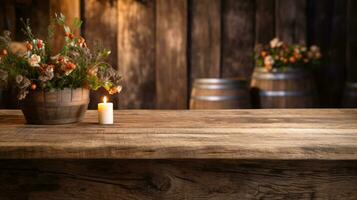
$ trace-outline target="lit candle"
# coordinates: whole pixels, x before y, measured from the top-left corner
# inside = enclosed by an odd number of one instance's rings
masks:
[[[98,106],[98,116],[99,124],[113,124],[113,103],[109,102],[107,102],[107,98],[108,97],[104,96],[103,101],[103,103],[99,103]]]

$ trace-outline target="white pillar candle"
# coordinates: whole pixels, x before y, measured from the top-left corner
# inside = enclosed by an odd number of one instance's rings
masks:
[[[103,99],[103,103],[99,103],[98,106],[98,116],[99,124],[113,124],[113,103],[109,102],[107,102],[107,98],[105,96]]]

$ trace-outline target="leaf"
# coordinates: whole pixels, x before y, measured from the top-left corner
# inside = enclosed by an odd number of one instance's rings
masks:
[[[82,23],[82,21],[80,19],[76,18],[74,18],[72,25],[74,28],[79,29],[81,27]]]
[[[64,26],[64,30],[66,33],[70,33],[71,32],[69,27],[68,26]]]

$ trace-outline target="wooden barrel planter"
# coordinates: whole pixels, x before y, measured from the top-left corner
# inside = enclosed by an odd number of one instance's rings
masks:
[[[190,104],[190,109],[231,109],[250,108],[250,102],[249,87],[247,81],[243,80],[235,79],[223,79],[212,78],[208,79],[196,79],[193,84],[191,95]]]
[[[37,91],[31,91],[22,102],[22,111],[26,119],[27,123],[32,124],[61,124],[74,123],[80,121],[83,117],[87,109],[89,101],[89,90],[81,88],[73,89],[66,88],[64,89],[51,92]]]
[[[348,83],[347,83],[345,88],[344,95],[342,103],[342,106],[345,108],[357,108],[357,82],[350,82]]]
[[[269,72],[262,68],[255,68],[252,78],[251,84],[252,102],[254,108],[310,108],[316,106],[315,87],[314,81],[312,75],[306,71],[301,69],[287,69],[282,72]]]

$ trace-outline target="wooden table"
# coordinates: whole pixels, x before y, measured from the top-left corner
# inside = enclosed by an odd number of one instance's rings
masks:
[[[97,116],[95,111],[88,111],[82,123],[66,125],[52,126],[26,125],[20,111],[0,110],[0,178],[0,199],[161,199],[357,199],[357,110],[340,110],[336,109],[314,110],[295,110],[242,110],[210,111],[155,111],[139,110],[115,112],[116,125],[103,126],[96,124]]]

